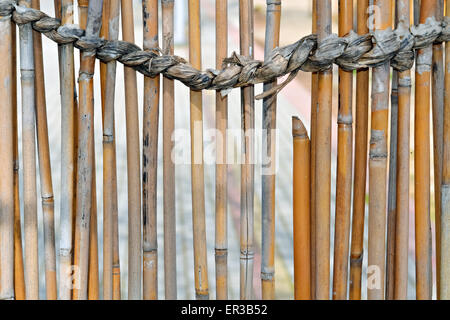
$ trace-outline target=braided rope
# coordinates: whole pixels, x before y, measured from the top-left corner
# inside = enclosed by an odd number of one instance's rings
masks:
[[[233,88],[273,81],[279,77],[290,74],[285,82],[256,97],[260,99],[278,93],[299,71],[312,72],[327,70],[335,64],[348,71],[374,67],[389,61],[394,69],[401,71],[409,70],[414,66],[415,51],[438,42],[450,41],[450,20],[446,16],[441,23],[433,17],[427,19],[426,23],[408,28],[400,24],[397,29],[377,30],[367,35],[359,35],[352,31],[343,38],[333,34],[318,43],[316,35],[309,35],[292,44],[274,49],[264,62],[255,60],[235,53],[223,61],[222,70],[209,69],[205,71],[195,69],[184,59],[178,56],[162,54],[159,49],[144,51],[135,44],[123,41],[110,41],[99,38],[86,38],[85,31],[74,25],[61,25],[60,21],[47,15],[41,11],[16,5],[14,0],[0,0],[0,17],[12,15],[12,20],[18,25],[31,23],[34,30],[43,34],[60,45],[72,44],[81,51],[91,51],[102,62],[118,61],[124,65],[132,68],[146,76],[153,77],[162,74],[168,78],[180,81],[193,90],[221,90],[224,96]]]

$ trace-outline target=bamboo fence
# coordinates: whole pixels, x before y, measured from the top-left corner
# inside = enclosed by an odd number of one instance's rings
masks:
[[[40,0],[0,0],[0,255],[0,300],[16,300],[45,298],[49,300],[82,300],[159,299],[158,276],[163,273],[164,299],[175,300],[180,296],[177,276],[186,263],[177,264],[177,255],[188,245],[193,247],[193,262],[190,270],[196,299],[229,300],[232,287],[238,287],[240,300],[277,299],[277,239],[276,224],[279,205],[275,196],[279,183],[292,185],[292,224],[291,255],[293,297],[297,300],[395,300],[409,299],[409,259],[414,259],[416,300],[450,299],[450,79],[449,22],[450,1],[340,0],[337,14],[338,34],[333,34],[333,8],[331,0],[311,0],[312,34],[281,48],[283,0],[266,0],[264,61],[255,61],[255,16],[254,0],[239,0],[239,53],[229,53],[229,10],[232,0],[215,0],[215,69],[202,70],[201,1],[188,0],[189,61],[174,55],[176,0],[142,0],[143,50],[135,44],[135,3],[125,0],[78,0],[78,17],[72,0],[54,0],[55,19],[40,11]],[[176,167],[173,156],[175,141],[176,80],[189,87],[190,161],[192,209],[192,242],[177,248]],[[276,119],[282,106],[278,95],[301,71],[311,73],[310,123],[293,113],[289,143],[292,153],[290,179],[277,180],[277,159],[288,155],[277,153],[277,132],[287,125]],[[116,110],[121,107],[115,97],[120,90],[117,62],[123,64],[127,194],[128,244],[128,286],[121,286],[119,184]],[[230,216],[231,188],[228,132],[231,126],[231,100],[227,94],[234,88],[240,88],[241,151],[238,217]],[[215,168],[215,212],[208,212],[204,154],[204,90],[214,90]],[[47,73],[42,34],[58,44],[61,127],[48,126]],[[51,134],[60,134],[61,187],[53,188]],[[238,224],[239,260],[229,261],[229,219]],[[102,149],[95,151],[95,101],[101,101]],[[158,230],[158,169],[163,171],[163,229]],[[207,222],[210,214],[214,221],[214,252],[208,251]],[[97,194],[96,153],[102,155],[102,194]],[[208,282],[208,257],[214,253],[215,281]],[[139,114],[138,78],[143,74],[143,113]],[[414,211],[414,257],[410,253],[410,220]],[[100,97],[94,93],[96,59],[99,63]],[[230,263],[239,264],[239,282],[230,276]],[[262,99],[262,123],[259,129],[256,115],[257,101]],[[258,129],[262,132],[261,164],[257,163]],[[43,239],[39,240],[38,212],[42,212]],[[255,190],[255,172],[261,172],[261,190]],[[414,147],[411,151],[411,123],[414,127]],[[263,92],[255,97],[257,84],[263,84]],[[80,51],[79,71],[75,62],[76,50]],[[337,141],[336,147],[332,138],[335,124]],[[102,198],[102,206],[97,209],[97,195]],[[336,159],[336,172],[332,172],[332,160]],[[333,66],[338,66],[338,77],[334,77]],[[333,99],[337,100],[338,109],[333,111]],[[43,210],[38,209],[38,190]],[[410,164],[414,155],[413,177]]]

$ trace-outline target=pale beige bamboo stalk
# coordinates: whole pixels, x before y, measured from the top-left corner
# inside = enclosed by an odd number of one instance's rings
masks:
[[[127,163],[128,185],[128,285],[128,300],[137,300],[141,299],[141,261],[142,257],[141,216],[141,189],[140,148],[137,91],[137,84],[136,73],[133,69],[124,67],[125,79],[125,91],[127,143]],[[123,40],[134,43],[133,2],[128,0],[121,0],[122,16],[122,30]]]
[[[331,126],[332,116],[331,112],[332,106],[332,82],[333,74],[331,69],[319,73],[318,78],[318,91],[319,95],[317,105],[316,141],[315,145],[316,151],[315,164],[316,172],[315,187],[316,225],[315,237],[316,249],[316,260],[315,264],[316,268],[316,283],[315,287],[317,300],[328,300],[330,291],[330,215],[331,175]],[[331,0],[317,0],[317,22],[318,42],[323,41],[331,32]]]
[[[443,114],[444,104],[444,50],[442,42],[433,44],[432,75],[432,105],[433,127],[433,139],[434,161],[434,178],[435,220],[436,268],[436,279],[437,299],[440,299],[440,240],[441,197],[442,172],[443,160],[443,124],[444,118]],[[444,6],[444,0],[438,0],[436,8],[436,18],[439,22],[443,20]]]
[[[157,213],[157,183],[158,149],[160,78],[158,74],[155,78],[144,77],[144,101],[143,124],[143,176],[142,180],[143,196],[143,300],[156,300],[158,296],[157,276],[158,272]],[[143,18],[144,50],[156,51],[158,47],[158,0],[143,0],[142,4]]]
[[[174,81],[165,77],[163,79],[163,157],[164,193],[163,191],[164,203],[164,272],[165,294],[166,300],[177,300],[176,253],[176,222],[175,199],[175,166],[172,160],[172,151],[174,147],[174,143],[172,137],[175,127],[174,102]],[[162,0],[162,22],[163,44],[163,52],[170,54],[174,54],[174,0]]]
[[[444,124],[443,139],[444,143],[443,152],[443,170],[441,192],[441,223],[440,246],[441,250],[440,265],[440,299],[445,300],[450,300],[450,42],[445,42],[445,78],[444,111]],[[448,17],[450,12],[450,1],[446,1],[446,17]]]
[[[33,31],[34,56],[35,72],[36,122],[37,128],[38,150],[39,165],[42,205],[44,225],[45,274],[46,294],[47,300],[57,300],[56,268],[55,237],[54,216],[54,201],[51,169],[49,143],[48,138],[47,115],[45,93],[44,73],[42,43],[42,37],[39,32]],[[40,0],[32,0],[31,5],[34,9],[40,9]]]
[[[92,52],[86,51],[82,53],[81,60],[79,83],[80,89],[79,120],[78,124],[79,132],[79,143],[77,175],[77,190],[76,225],[77,231],[76,235],[75,266],[77,269],[77,287],[74,291],[74,299],[81,300],[86,300],[88,296],[89,251],[91,215],[93,204],[93,174],[95,174],[94,150],[93,146],[94,140],[94,115],[93,78],[95,63],[95,57]],[[92,37],[99,36],[101,24],[102,10],[103,0],[91,0],[89,3],[89,10],[86,31],[86,37]]]
[[[386,194],[387,192],[387,159],[388,153],[387,146],[388,128],[390,67],[390,63],[388,62],[373,69],[372,76],[372,98],[371,121],[370,157],[369,164],[369,227],[368,250],[368,267],[367,274],[368,282],[367,291],[369,300],[384,300],[385,276],[386,214],[387,204]],[[374,5],[379,9],[379,13],[375,14],[374,27],[377,30],[384,30],[392,27],[392,4],[390,0],[375,0]]]
[[[254,96],[254,86],[248,86],[241,89],[241,127],[243,131],[242,142],[243,140],[243,158],[244,162],[241,166],[241,205],[240,228],[240,242],[241,246],[240,261],[240,298],[243,300],[251,300],[253,296],[254,242],[254,149],[255,138],[254,135],[255,119]],[[241,0],[239,3],[240,25],[240,55],[253,57],[253,49],[254,44],[253,33],[253,0],[247,1]]]
[[[20,43],[22,99],[22,145],[23,167],[23,189],[24,209],[25,263],[25,274],[26,296],[27,300],[39,300],[39,274],[38,251],[38,233],[37,210],[36,179],[36,170],[35,115],[35,74],[33,42],[32,27],[30,23],[19,26]],[[31,5],[31,0],[21,0],[18,5],[28,7]]]
[[[207,263],[206,240],[205,209],[204,180],[203,147],[203,123],[202,100],[202,91],[190,90],[190,119],[191,141],[191,173],[192,195],[193,241],[194,239],[194,271],[196,298],[199,300],[209,299],[209,293]],[[188,4],[189,18],[189,58],[190,62],[194,68],[201,68],[200,5],[199,1],[189,0]]]
[[[118,217],[117,196],[117,180],[115,130],[114,108],[115,100],[116,70],[117,62],[113,61],[104,65],[104,72],[101,73],[102,78],[103,108],[103,300],[112,300],[114,296],[114,240],[117,235],[114,231],[115,226],[114,221]],[[120,0],[113,0],[105,3],[102,29],[104,37],[110,40],[118,40],[119,30]]]
[[[275,299],[275,181],[276,159],[276,115],[277,105],[276,96],[264,99],[262,117],[264,136],[262,146],[262,158],[265,162],[262,167],[262,247],[261,276],[262,299],[267,300],[271,300]],[[266,7],[265,57],[268,57],[272,49],[279,45],[279,41],[281,10],[281,0],[266,0]],[[270,90],[277,82],[264,83],[264,91]]]
[[[60,267],[59,276],[59,298],[63,300],[71,300],[72,278],[72,265],[73,255],[72,240],[74,228],[73,219],[75,215],[74,205],[75,203],[75,172],[76,146],[75,132],[76,114],[77,114],[75,102],[76,98],[74,89],[75,85],[74,80],[75,79],[73,45],[71,44],[59,45],[61,96],[61,178],[60,201],[60,237],[59,260]],[[73,0],[64,0],[60,1],[61,11],[55,6],[56,16],[60,15],[62,24],[74,24],[73,13]]]
[[[0,267],[0,299],[4,300],[6,299],[10,300],[14,299],[14,151],[13,132],[14,128],[13,105],[13,73],[12,69],[13,63],[12,34],[12,28],[11,15],[0,17],[0,54],[3,63],[0,69],[0,102],[0,112],[2,116],[0,118],[0,165],[2,169],[0,172]]]

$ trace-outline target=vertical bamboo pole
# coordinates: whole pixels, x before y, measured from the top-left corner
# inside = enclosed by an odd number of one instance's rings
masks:
[[[415,189],[415,222],[416,248],[416,296],[418,300],[426,300],[431,299],[432,293],[432,273],[431,256],[432,252],[430,210],[430,97],[431,68],[432,60],[432,46],[418,50],[416,61],[415,119],[414,152],[415,159],[414,163]],[[420,23],[425,23],[428,17],[435,16],[437,0],[432,0],[428,1],[421,1],[420,14]]]
[[[102,80],[103,104],[103,209],[103,298],[111,301],[114,297],[114,268],[116,267],[114,259],[114,243],[117,236],[114,231],[117,226],[114,222],[118,215],[117,192],[117,175],[116,158],[115,125],[114,111],[115,97],[116,73],[116,62],[112,61],[103,66],[104,71]],[[117,40],[119,33],[119,26],[120,4],[120,0],[113,0],[105,3],[104,15],[103,19],[104,23],[103,28],[105,37],[110,40]]]
[[[12,45],[14,42],[12,39],[13,34],[12,29],[15,25],[11,23],[11,15],[0,17],[0,54],[4,63],[0,69],[0,102],[0,112],[2,116],[0,118],[0,165],[2,169],[0,172],[0,277],[0,299],[14,299],[14,244],[15,240],[14,235],[14,218],[15,214],[14,189],[14,126],[13,122],[14,118],[13,103],[14,84],[13,86],[14,74],[12,69],[13,63],[13,50]]]
[[[353,135],[352,103],[353,93],[353,72],[345,71],[341,69],[339,72],[339,102],[338,125],[338,147],[336,197],[336,212],[335,225],[333,287],[333,299],[338,300],[347,300],[348,265],[351,205],[352,175]],[[346,36],[353,28],[353,0],[339,0],[339,36]]]
[[[216,94],[216,129],[218,134],[220,134],[220,139],[217,139],[216,158],[216,196],[215,243],[216,281],[216,299],[220,300],[224,300],[228,299],[227,254],[228,256],[227,225],[227,161],[227,128],[228,106],[228,98],[222,96],[219,90]],[[228,34],[227,30],[228,26],[227,8],[228,0],[216,0],[216,67],[219,71],[222,66],[222,61],[227,57],[228,43]]]
[[[409,232],[409,205],[410,153],[410,107],[411,85],[411,74],[410,70],[398,73],[398,130],[397,153],[397,201],[396,210],[395,259],[394,288],[394,298],[400,300],[405,300],[407,297],[408,275],[408,254]],[[410,0],[401,0],[397,2],[397,28],[409,28],[410,24]]]
[[[143,300],[157,300],[157,272],[158,268],[157,249],[157,177],[158,155],[159,101],[160,77],[159,75],[153,78],[145,77],[144,82],[143,147],[143,179],[142,183],[143,189]],[[158,0],[144,0],[142,4],[144,33],[144,50],[156,50],[158,47]]]
[[[42,35],[34,30],[33,35],[35,74],[35,88],[36,118],[39,162],[42,205],[44,221],[44,239],[45,261],[45,272],[46,294],[47,300],[57,300],[56,268],[55,237],[54,216],[54,203],[49,144],[48,138],[47,115],[45,95],[44,70],[43,64]],[[31,4],[32,8],[40,9],[40,0],[32,0]]]
[[[310,232],[311,256],[311,266],[310,270],[311,274],[311,298],[316,299],[315,289],[316,281],[316,277],[315,275],[316,269],[315,265],[316,261],[315,233],[316,229],[315,223],[316,219],[315,200],[315,181],[316,177],[315,170],[315,161],[316,149],[315,145],[316,137],[317,115],[318,80],[318,73],[314,71],[311,75],[311,112],[310,127],[311,157],[310,162],[311,170],[310,174],[311,184],[310,192],[311,200]],[[317,0],[312,0],[312,33],[317,34]]]
[[[137,300],[141,299],[141,254],[142,250],[141,237],[141,204],[140,161],[138,105],[137,96],[137,84],[136,73],[132,68],[125,67],[125,89],[126,111],[127,145],[128,197],[128,232],[129,236],[128,251],[128,299],[133,300]],[[122,30],[123,40],[134,43],[133,1],[122,0]]]
[[[77,187],[76,226],[77,230],[76,239],[75,265],[78,269],[78,286],[74,292],[74,298],[78,300],[86,300],[88,297],[88,279],[90,254],[89,243],[91,239],[90,228],[92,208],[94,206],[92,196],[94,176],[94,156],[93,151],[94,135],[94,115],[93,78],[95,63],[95,55],[89,51],[83,51],[81,59],[79,82],[80,91],[79,116],[78,129],[79,127],[79,142],[80,148],[78,152]],[[89,2],[89,10],[86,31],[86,37],[98,37],[100,32],[103,0],[93,0]]]
[[[372,90],[372,103],[370,153],[369,168],[369,228],[368,261],[368,284],[367,288],[369,300],[384,300],[385,277],[386,213],[386,196],[387,186],[386,182],[387,166],[387,156],[388,152],[387,147],[388,125],[389,101],[390,63],[387,62],[373,69]],[[375,30],[384,30],[392,27],[392,4],[390,0],[375,0],[373,5],[377,6],[379,13],[375,15],[374,26]]]
[[[25,256],[25,274],[26,296],[27,300],[35,300],[39,299],[39,275],[38,252],[38,235],[37,212],[36,177],[35,111],[35,84],[34,86],[35,73],[32,27],[30,23],[19,26],[20,42],[20,48],[22,96],[22,145],[24,185],[23,184],[24,210]],[[31,5],[31,0],[21,0],[18,5],[28,7]]]
[[[449,42],[445,42],[445,80],[444,103],[444,121],[443,140],[444,144],[443,151],[443,170],[441,192],[441,223],[440,246],[441,250],[440,265],[440,299],[445,300],[450,300],[450,46]],[[450,10],[450,1],[446,1],[446,16],[449,16]]]
[[[60,241],[59,257],[60,261],[59,295],[60,299],[67,300],[71,300],[72,276],[72,261],[73,257],[72,240],[72,236],[74,228],[73,223],[75,195],[75,162],[76,157],[75,146],[76,142],[75,135],[76,114],[74,82],[75,75],[74,70],[73,44],[59,45],[60,55],[61,103],[61,174]],[[59,11],[55,5],[56,16],[61,15],[61,24],[74,24],[73,13],[73,0],[63,0]]]
[[[12,69],[12,80],[11,84],[12,88],[13,118],[13,137],[14,181],[14,291],[16,300],[25,300],[25,288],[22,241],[21,221],[20,212],[19,168],[18,132],[17,98],[17,62],[16,25],[11,21]]]
[[[310,252],[310,151],[310,141],[308,137],[307,131],[300,119],[293,116],[292,128],[293,140],[293,210],[294,258],[294,291],[296,300],[311,300],[311,283],[310,279],[311,275]]]
[[[191,164],[192,186],[192,204],[193,224],[194,246],[194,266],[196,297],[198,300],[209,299],[208,277],[207,270],[206,234],[205,217],[204,182],[203,147],[203,135],[202,92],[190,90],[190,117],[191,135]],[[189,0],[188,4],[189,18],[189,58],[190,62],[194,68],[201,69],[201,43],[200,20],[200,6],[199,1]]]
[[[165,298],[168,300],[177,300],[176,260],[176,222],[175,199],[175,166],[172,160],[171,155],[174,145],[172,137],[175,127],[174,102],[174,81],[165,77],[163,79],[163,157],[164,193],[163,191],[164,203],[164,268]],[[174,54],[174,0],[162,0],[162,7],[163,52],[167,54]]]
[[[315,187],[316,221],[316,230],[315,234],[316,250],[316,298],[320,300],[328,300],[330,291],[330,213],[331,171],[331,142],[332,100],[332,85],[333,73],[331,68],[318,74],[318,90],[319,94],[317,104],[316,141],[316,149],[315,168],[322,168],[316,171]],[[317,21],[318,43],[322,42],[331,32],[331,1],[327,0],[317,0]]]
[[[436,256],[436,276],[437,298],[439,301],[440,293],[440,229],[441,207],[441,191],[442,177],[443,155],[443,124],[444,118],[443,114],[444,104],[444,49],[442,43],[435,43],[433,46],[432,73],[432,103],[433,125],[433,139],[434,161],[434,185],[435,207],[435,222]],[[438,0],[436,7],[436,18],[439,22],[443,20],[444,6],[444,0]]]
[[[254,227],[254,130],[255,126],[254,99],[254,86],[248,86],[241,89],[241,126],[243,134],[242,139],[243,164],[241,164],[241,202],[240,225],[240,298],[244,300],[252,300],[253,292]],[[241,55],[253,57],[254,53],[253,47],[254,43],[253,4],[253,0],[249,1],[240,0],[239,4],[240,24],[240,51]]]
[[[262,117],[264,137],[262,144],[263,159],[267,162],[263,164],[262,181],[262,259],[261,272],[262,300],[271,300],[275,299],[275,265],[275,197],[276,141],[276,113],[277,105],[276,96],[268,98],[264,99],[263,104],[263,113]],[[271,51],[279,45],[280,20],[281,16],[281,0],[266,0],[266,10],[265,57],[268,57]],[[270,90],[277,82],[264,83],[264,91]]]
[[[356,81],[356,109],[355,132],[355,144],[353,194],[353,211],[350,262],[350,283],[349,296],[351,300],[361,300],[361,287],[363,252],[364,228],[366,197],[367,157],[368,159],[368,120],[369,98],[369,69],[357,70]],[[365,34],[369,31],[367,26],[368,16],[369,0],[359,0],[357,3],[357,30],[358,34]]]

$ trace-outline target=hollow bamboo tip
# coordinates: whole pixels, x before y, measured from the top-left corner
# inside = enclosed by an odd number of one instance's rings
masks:
[[[294,138],[308,138],[308,134],[306,129],[302,121],[296,116],[295,116],[293,117],[292,118],[292,133]]]

